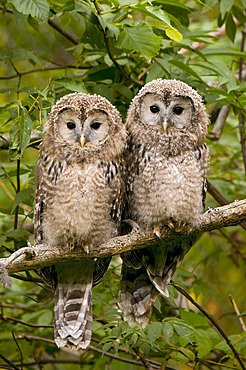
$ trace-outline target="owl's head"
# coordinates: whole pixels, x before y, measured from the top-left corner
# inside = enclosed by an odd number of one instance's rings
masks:
[[[80,93],[72,93],[61,98],[52,109],[48,120],[45,125],[45,135],[50,137],[54,143],[62,146],[66,146],[71,149],[75,148],[83,152],[101,151],[103,147],[112,147],[112,142],[117,141],[115,151],[121,147],[123,141],[123,147],[125,140],[125,130],[118,110],[106,99],[100,96]]]
[[[127,122],[127,129],[133,133],[137,130],[144,130],[151,135],[151,133],[160,137],[176,137],[181,134],[184,135],[189,133],[195,137],[198,145],[204,140],[209,122],[209,119],[204,107],[202,100],[198,93],[185,83],[180,81],[174,80],[157,79],[146,84],[135,97],[132,102],[128,111]]]

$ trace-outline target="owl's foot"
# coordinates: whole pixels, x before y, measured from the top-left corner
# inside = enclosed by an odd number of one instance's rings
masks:
[[[87,255],[88,256],[90,252],[90,246],[87,244],[83,244],[82,247],[85,252]]]
[[[130,219],[127,219],[123,221],[128,224],[132,229],[133,230],[139,231],[140,230],[140,226],[135,221]]]
[[[161,224],[159,223],[154,226],[154,230],[153,231],[156,236],[160,239],[161,239]]]
[[[173,220],[169,219],[159,223],[155,224],[154,229],[153,231],[156,236],[160,239],[161,239],[161,233],[162,227],[168,227],[168,228],[177,232],[181,231],[182,229],[182,227],[181,226],[174,223]]]

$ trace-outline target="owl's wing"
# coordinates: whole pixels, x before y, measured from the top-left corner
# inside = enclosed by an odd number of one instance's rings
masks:
[[[209,165],[209,151],[207,146],[205,142],[203,145],[201,145],[197,150],[196,149],[195,156],[198,162],[198,164],[201,168],[203,173],[203,184],[202,193],[203,207],[205,211],[205,201],[206,197],[207,185],[206,173],[208,169]]]
[[[38,165],[36,167],[36,172],[35,176],[36,180],[35,203],[34,208],[34,241],[35,245],[42,244],[46,243],[45,236],[43,230],[43,218],[45,211],[46,213],[47,201],[49,196],[48,189],[50,184],[55,184],[59,178],[64,168],[65,165],[53,160],[49,155],[43,151],[43,144],[40,149]],[[49,266],[37,271],[38,274],[43,278],[46,283],[55,287],[57,282],[57,277],[56,270],[54,266]]]
[[[124,174],[124,167],[123,162],[120,161],[116,163],[112,162],[105,164],[102,166],[104,173],[105,180],[107,184],[111,190],[110,215],[112,220],[116,226],[119,231],[123,204],[123,200],[125,195],[124,180],[123,178]],[[97,260],[93,274],[93,286],[99,284],[103,278],[107,270],[111,260],[111,257],[107,257],[105,258],[101,258]]]
[[[39,162],[36,168],[36,188],[35,195],[34,216],[34,240],[35,244],[41,244],[44,242],[43,229],[42,231],[43,214],[45,211],[45,203],[46,193],[41,173],[41,166],[40,162]]]

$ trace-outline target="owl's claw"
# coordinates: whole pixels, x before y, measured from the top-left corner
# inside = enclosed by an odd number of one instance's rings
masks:
[[[160,224],[156,224],[154,227],[154,230],[153,231],[155,235],[156,235],[158,239],[161,239],[161,225]]]
[[[124,222],[128,224],[134,231],[134,229],[136,230],[140,230],[140,226],[133,220],[129,219],[125,219]]]
[[[87,244],[85,244],[82,246],[84,251],[85,251],[86,255],[88,256],[90,252],[90,246]]]

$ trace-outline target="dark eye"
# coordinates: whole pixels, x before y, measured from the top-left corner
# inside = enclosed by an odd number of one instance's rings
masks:
[[[150,111],[155,114],[159,112],[160,110],[160,109],[157,105],[154,105],[150,106]]]
[[[67,128],[71,130],[73,130],[76,126],[77,125],[73,122],[67,122]]]
[[[95,130],[99,129],[100,125],[101,127],[101,122],[96,122],[98,121],[94,122],[91,124],[91,128]]]
[[[173,109],[173,112],[177,115],[181,115],[184,109],[183,107],[177,106]]]

